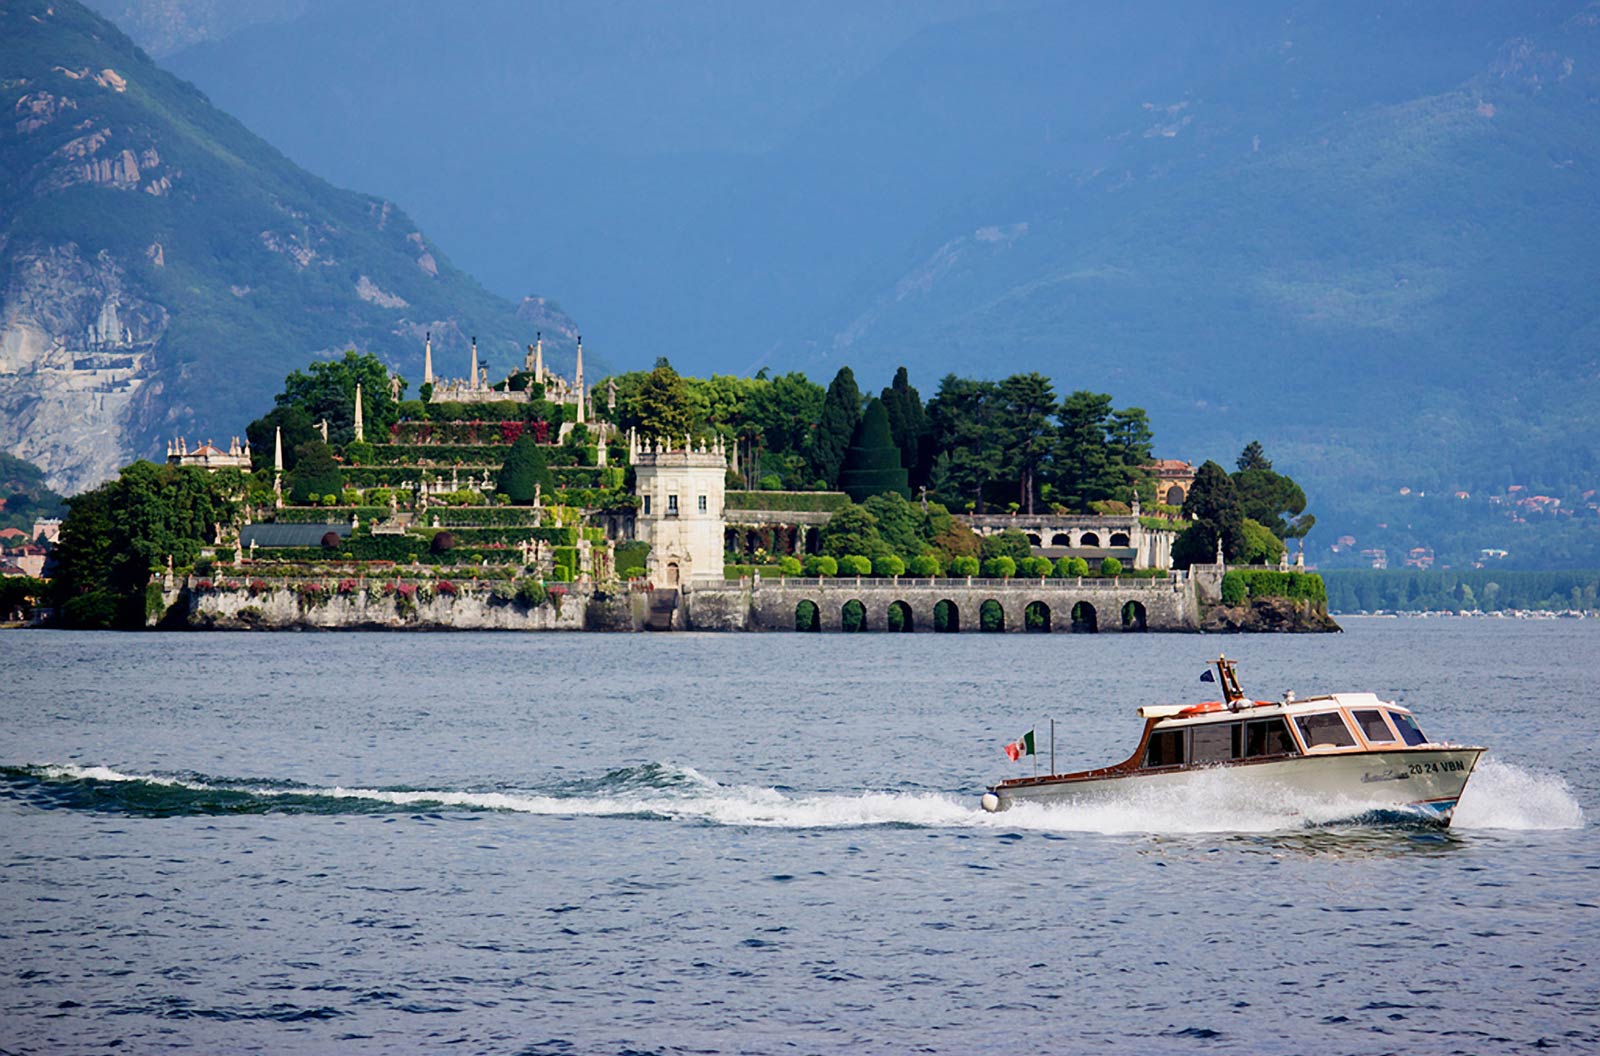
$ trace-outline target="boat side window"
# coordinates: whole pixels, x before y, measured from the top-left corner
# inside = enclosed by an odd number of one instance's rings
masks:
[[[1181,729],[1157,731],[1151,734],[1144,765],[1148,768],[1183,765],[1185,756],[1185,731]]]
[[[1381,712],[1377,710],[1356,710],[1351,713],[1368,743],[1393,743],[1396,738],[1385,722]]]
[[[1245,758],[1279,755],[1295,754],[1296,750],[1288,729],[1282,718],[1274,718],[1251,721],[1245,724]]]
[[[1415,746],[1427,743],[1427,739],[1411,716],[1399,712],[1391,711],[1388,714],[1398,732],[1408,746]]]
[[[1356,743],[1354,737],[1339,712],[1331,711],[1299,716],[1294,720],[1308,749],[1321,746],[1342,747],[1350,747]]]
[[[1241,723],[1212,724],[1194,725],[1190,730],[1190,763],[1200,765],[1227,761],[1240,756]]]

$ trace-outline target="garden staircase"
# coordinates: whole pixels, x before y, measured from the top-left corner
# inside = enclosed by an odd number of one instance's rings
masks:
[[[679,591],[677,587],[653,589],[650,594],[648,615],[645,624],[645,629],[653,631],[669,631],[674,629],[674,620],[679,601]]]

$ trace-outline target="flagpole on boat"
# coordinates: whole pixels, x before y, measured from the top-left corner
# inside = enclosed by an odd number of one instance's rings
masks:
[[[1055,721],[1053,717],[1050,720],[1050,773],[1052,776],[1057,773],[1056,766],[1055,739]]]

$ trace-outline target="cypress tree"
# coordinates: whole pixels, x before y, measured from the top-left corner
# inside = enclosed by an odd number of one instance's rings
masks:
[[[871,496],[889,492],[909,496],[908,474],[901,462],[900,450],[892,438],[887,412],[881,399],[874,399],[868,406],[844,459],[838,479],[840,488],[848,493],[853,501],[860,502]]]
[[[540,485],[547,494],[554,490],[554,481],[543,449],[526,432],[512,444],[498,478],[497,489],[518,504],[530,504],[535,497],[536,485]]]
[[[297,503],[315,503],[324,495],[341,495],[343,490],[343,479],[330,447],[319,439],[300,445],[296,451],[295,469],[291,473],[291,500]]]
[[[825,396],[813,443],[812,458],[819,477],[830,487],[836,486],[845,456],[861,419],[861,395],[850,367],[841,367],[830,385]]]
[[[915,470],[919,464],[923,439],[928,432],[927,418],[918,390],[909,384],[907,368],[900,366],[897,371],[890,386],[885,388],[881,395],[888,417],[891,434],[901,453],[901,464],[910,471]]]

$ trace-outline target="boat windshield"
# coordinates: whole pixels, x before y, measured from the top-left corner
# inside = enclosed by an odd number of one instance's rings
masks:
[[[1148,768],[1182,765],[1185,761],[1185,746],[1184,729],[1157,731],[1150,736],[1144,766]]]
[[[1408,746],[1415,746],[1427,743],[1427,739],[1410,715],[1390,710],[1388,714],[1396,729]]]
[[[1335,747],[1348,747],[1356,745],[1355,739],[1340,713],[1335,711],[1308,714],[1296,717],[1295,722],[1308,749],[1324,746]]]
[[[1354,710],[1352,715],[1368,743],[1393,743],[1396,737],[1384,720],[1381,711],[1374,710]]]

